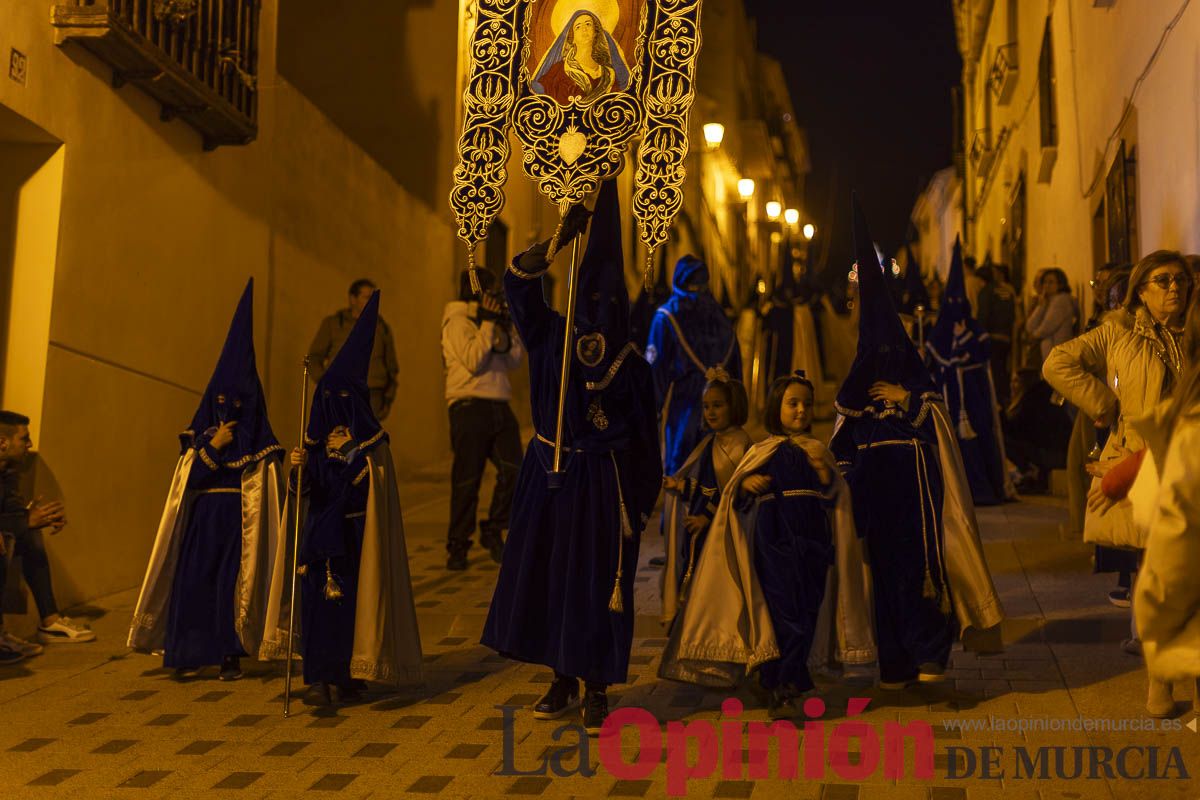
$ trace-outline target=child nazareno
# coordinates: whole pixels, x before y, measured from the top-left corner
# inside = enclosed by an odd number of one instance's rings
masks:
[[[720,502],[722,491],[753,442],[743,427],[748,419],[748,399],[743,384],[731,379],[723,369],[709,369],[709,380],[702,394],[701,410],[707,434],[691,453],[675,475],[664,477],[663,484],[666,494],[664,509],[667,559],[663,579],[663,622],[668,625],[674,619],[696,565]]]
[[[187,677],[206,667],[219,665],[222,681],[241,678],[240,657],[257,654],[263,632],[266,600],[271,570],[271,543],[277,540],[283,482],[281,464],[284,449],[272,434],[255,359],[252,316],[253,280],[244,289],[215,370],[189,429],[180,435],[182,449],[127,640],[130,646],[144,652],[163,651],[164,665]]]
[[[369,300],[343,345],[316,386],[303,448],[294,449],[290,463],[302,471],[301,490],[308,498],[297,562],[300,588],[300,639],[297,651],[302,655],[307,705],[321,705],[359,700],[367,680],[398,686],[418,682],[422,673],[422,654],[412,593],[403,525],[388,437],[372,410],[366,380],[375,333],[380,295],[378,291]],[[292,529],[289,522],[288,536],[281,537],[269,616],[276,624],[263,647],[274,657],[286,653],[289,586],[285,553]],[[288,502],[294,508],[294,492]]]
[[[865,543],[873,581],[875,625],[881,688],[898,690],[913,681],[932,682],[943,680],[951,648],[960,631],[968,649],[998,650],[1002,611],[983,554],[968,481],[949,416],[929,373],[895,311],[861,210],[856,199],[853,206],[858,282],[861,303],[857,355],[834,404],[839,415],[831,446],[852,493],[856,528]]]
[[[808,665],[823,660],[833,628],[830,621],[835,604],[838,608],[837,655],[844,664],[863,664],[874,659],[865,593],[866,582],[847,491],[829,451],[810,434],[814,402],[812,383],[800,372],[776,379],[768,398],[764,423],[772,436],[750,448],[724,489],[716,516],[693,577],[678,628],[677,649],[664,658],[664,676],[712,686],[735,685],[743,674],[758,668],[761,685],[769,692],[768,711],[773,719],[799,716],[796,700],[814,688]]]
[[[630,339],[628,296],[624,276],[620,210],[615,179],[601,184],[588,242],[579,269],[577,311],[572,349],[564,352],[565,318],[547,306],[540,279],[550,267],[549,242],[537,244],[516,259],[504,279],[513,319],[529,355],[531,410],[536,431],[522,465],[500,571],[481,641],[507,658],[548,666],[555,675],[545,695],[533,707],[535,719],[558,719],[580,705],[580,680],[584,681],[582,724],[589,734],[598,735],[608,712],[607,686],[626,681],[634,628],[633,587],[642,530],[659,494],[662,477],[649,368]],[[552,474],[562,359],[572,359],[564,403],[561,471]],[[565,218],[560,243],[567,243],[587,226],[587,210],[576,205]]]

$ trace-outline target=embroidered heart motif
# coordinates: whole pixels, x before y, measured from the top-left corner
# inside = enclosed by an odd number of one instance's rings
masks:
[[[564,163],[569,166],[575,163],[583,153],[587,144],[587,135],[572,127],[561,135],[558,146],[560,156]]]

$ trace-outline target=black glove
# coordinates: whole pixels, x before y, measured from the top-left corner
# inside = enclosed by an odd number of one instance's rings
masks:
[[[515,266],[520,272],[535,276],[547,269],[549,265],[547,254],[549,246],[549,240],[535,244],[515,258]]]
[[[593,212],[587,209],[584,203],[580,202],[570,208],[563,221],[558,243],[560,248],[571,242],[575,237],[583,233],[586,229]]]

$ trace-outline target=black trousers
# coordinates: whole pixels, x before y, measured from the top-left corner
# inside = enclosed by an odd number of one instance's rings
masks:
[[[454,402],[449,409],[451,442],[454,458],[451,476],[451,510],[447,549],[450,553],[465,553],[471,546],[477,520],[479,491],[485,466],[489,460],[497,470],[496,484],[487,518],[481,524],[480,543],[487,546],[502,540],[502,532],[507,528],[516,483],[523,455],[518,421],[506,401],[470,398]]]
[[[13,547],[13,555],[21,557],[22,569],[25,580],[33,594],[41,619],[58,613],[52,586],[48,559],[40,530],[23,529],[15,533],[14,538],[8,540],[8,544]],[[8,561],[7,556],[0,556],[0,596],[3,595],[7,577]]]

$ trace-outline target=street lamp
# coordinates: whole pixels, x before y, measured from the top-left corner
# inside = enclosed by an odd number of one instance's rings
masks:
[[[810,241],[814,238],[816,230],[815,226],[811,223],[808,223],[803,226],[802,232],[805,239]]]
[[[784,213],[785,222],[790,226],[794,226],[799,222],[800,214],[798,210],[794,208],[788,208]]]
[[[719,123],[707,123],[702,126],[703,135],[708,149],[712,151],[719,148],[723,140],[725,130],[723,125]]]
[[[778,220],[782,212],[782,206],[780,202],[776,201],[768,201],[765,205],[766,214],[769,220],[774,221]]]
[[[753,196],[755,189],[755,183],[753,179],[747,178],[743,178],[738,181],[737,186],[738,194],[743,201],[749,201]]]

